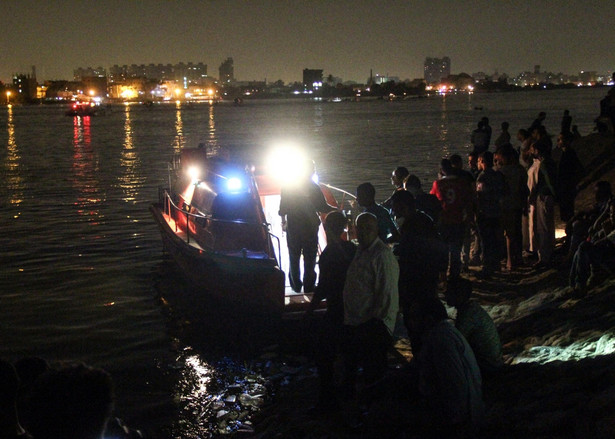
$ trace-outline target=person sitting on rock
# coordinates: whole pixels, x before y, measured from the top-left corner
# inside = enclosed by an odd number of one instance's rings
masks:
[[[461,277],[449,280],[445,293],[446,303],[457,310],[455,326],[466,339],[472,348],[479,366],[483,375],[493,374],[503,365],[501,341],[496,327],[492,319],[477,301],[470,299],[472,292],[472,283],[468,280]]]
[[[613,197],[610,182],[603,180],[595,183],[593,187],[595,201],[593,206],[589,209],[577,212],[566,224],[565,230],[568,249],[568,256],[571,260],[581,242],[586,241],[589,235],[589,230],[599,217],[606,217],[606,212]]]
[[[474,353],[464,336],[451,324],[443,304],[436,297],[426,297],[418,300],[411,308],[410,322],[413,326],[413,332],[421,335],[421,350],[416,358],[418,375],[418,392],[427,404],[421,404],[425,413],[417,421],[421,424],[427,424],[438,430],[433,437],[468,437],[480,427],[484,416],[484,403],[482,397],[482,378]]]
[[[590,229],[590,235],[589,240],[581,243],[574,255],[570,272],[570,285],[574,290],[576,294],[581,296],[585,294],[587,287],[593,285],[596,278],[596,268],[602,268],[610,274],[614,273],[605,260],[611,260],[615,255],[615,203],[610,203],[608,209],[608,217],[603,219],[602,215]]]

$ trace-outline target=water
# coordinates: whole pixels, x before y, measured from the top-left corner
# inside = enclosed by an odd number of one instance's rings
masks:
[[[147,210],[167,176],[167,163],[175,151],[203,143],[211,147],[227,147],[239,155],[255,159],[261,157],[268,146],[286,138],[303,144],[316,163],[322,180],[352,192],[359,183],[369,180],[375,185],[378,199],[386,198],[391,190],[389,175],[396,166],[405,165],[429,187],[436,175],[440,158],[450,153],[467,154],[470,134],[481,116],[489,116],[495,140],[501,121],[509,121],[513,135],[519,127],[528,127],[539,111],[547,111],[546,127],[556,134],[563,109],[569,109],[582,135],[591,132],[604,89],[570,90],[439,97],[388,103],[383,101],[328,103],[285,101],[247,101],[242,107],[202,105],[118,106],[101,116],[83,119],[64,116],[64,108],[49,106],[0,108],[0,247],[0,357],[14,360],[26,356],[40,356],[50,360],[81,361],[110,370],[118,386],[117,415],[157,437],[207,435],[207,426],[198,426],[181,410],[181,401],[208,392],[202,376],[220,373],[218,360],[225,354],[241,363],[242,350],[235,344],[244,334],[227,320],[217,329],[191,327],[182,311],[171,306],[167,300],[188,289],[163,255],[159,233]],[[220,345],[220,337],[233,336]]]

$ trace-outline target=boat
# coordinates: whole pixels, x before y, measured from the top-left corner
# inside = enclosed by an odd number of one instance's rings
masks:
[[[210,153],[204,147],[183,149],[169,164],[168,186],[159,188],[159,200],[149,208],[160,229],[164,248],[170,255],[187,279],[194,285],[194,289],[224,301],[242,306],[250,311],[281,315],[288,311],[299,311],[308,306],[310,294],[293,293],[288,284],[286,275],[288,260],[285,236],[278,213],[281,184],[265,167],[241,164]],[[326,184],[319,184],[328,203],[353,214],[353,195]],[[324,230],[320,228],[320,249],[324,248]]]
[[[80,117],[89,116],[93,116],[97,114],[99,109],[99,105],[95,102],[83,101],[77,101],[73,102],[69,109],[65,112],[67,116],[82,116]]]

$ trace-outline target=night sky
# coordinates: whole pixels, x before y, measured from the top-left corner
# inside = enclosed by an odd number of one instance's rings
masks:
[[[318,68],[343,79],[365,82],[370,72],[407,79],[422,77],[424,58],[450,56],[452,73],[503,72],[514,75],[540,65],[542,70],[575,74],[582,70],[612,72],[615,67],[615,7],[612,0],[482,0],[466,1],[444,0],[415,1],[409,0],[354,1],[340,0],[174,0],[165,1],[143,0],[3,0],[0,9],[0,80],[9,81],[13,73],[29,73],[32,65],[37,66],[37,79],[71,79],[74,68],[151,63],[205,62],[210,76],[218,77],[218,66],[229,56],[234,58],[235,76],[238,80],[300,81],[303,68]]]

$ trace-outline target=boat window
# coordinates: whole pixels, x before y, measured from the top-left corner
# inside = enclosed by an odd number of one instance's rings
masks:
[[[213,201],[211,208],[212,216],[215,219],[234,220],[239,220],[255,222],[258,221],[258,217],[254,200],[250,193],[219,193]]]

